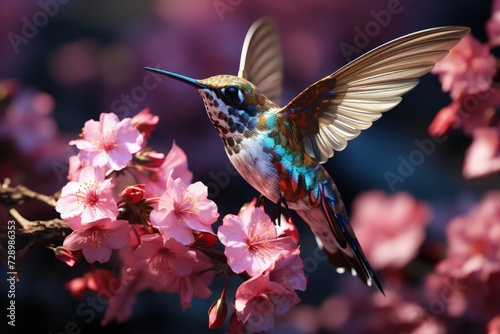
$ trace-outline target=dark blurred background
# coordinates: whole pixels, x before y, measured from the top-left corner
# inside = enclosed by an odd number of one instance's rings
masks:
[[[211,197],[218,204],[220,214],[236,213],[242,205],[258,194],[239,176],[232,176],[226,181],[228,162],[221,141],[206,116],[201,98],[195,90],[176,81],[155,77],[143,70],[143,66],[153,66],[197,78],[203,78],[218,74],[236,74],[244,35],[252,22],[263,16],[275,18],[281,38],[285,67],[284,103],[288,101],[312,83],[334,71],[355,57],[385,42],[408,33],[435,26],[450,25],[468,25],[476,37],[485,41],[484,25],[490,14],[491,1],[423,0],[328,1],[198,0],[99,1],[95,0],[0,1],[0,79],[15,79],[19,88],[31,92],[44,92],[53,97],[53,116],[56,121],[59,139],[41,155],[36,142],[29,150],[21,151],[15,142],[2,135],[1,173],[12,178],[15,184],[23,184],[43,193],[51,194],[66,184],[64,167],[71,152],[65,149],[68,140],[76,138],[86,120],[98,119],[100,112],[116,112],[120,118],[131,117],[147,106],[153,114],[160,115],[160,122],[148,144],[159,151],[168,152],[174,139],[186,153],[195,179],[209,184]],[[426,130],[437,111],[451,102],[447,94],[442,92],[437,77],[429,74],[404,98],[402,103],[354,140],[325,164],[340,189],[348,208],[356,194],[376,187],[388,192],[409,191],[416,197],[431,203],[435,211],[434,225],[444,224],[448,215],[465,211],[467,204],[486,190],[499,185],[498,176],[466,181],[461,174],[463,156],[471,140],[458,133],[451,133],[401,182],[388,184],[387,172],[398,174],[401,161],[419,149],[415,141],[432,140]],[[68,267],[55,259],[49,250],[32,251],[22,264],[22,280],[17,285],[16,297],[18,329],[32,324],[42,333],[79,332],[164,333],[207,332],[207,309],[220,293],[220,281],[215,281],[213,298],[202,301],[195,299],[191,308],[183,313],[176,295],[145,292],[140,295],[131,320],[122,325],[113,324],[100,328],[103,310],[95,310],[95,319],[77,309],[89,306],[73,299],[63,287],[64,282],[83,273],[85,266]],[[320,263],[318,269],[310,272],[307,292],[299,294],[304,304],[318,305],[329,294],[335,292],[335,281],[341,278],[325,263]],[[347,57],[341,47],[356,46],[357,31],[366,29],[370,22],[375,29],[365,45]],[[310,256],[315,248],[311,232],[300,223],[302,257]],[[28,218],[48,218],[43,208],[33,207],[23,211]],[[395,12],[382,24],[376,22],[377,12],[391,9]],[[14,136],[17,128],[10,123],[0,128]],[[455,213],[439,208],[457,206]],[[6,300],[4,284],[2,280],[2,301]]]

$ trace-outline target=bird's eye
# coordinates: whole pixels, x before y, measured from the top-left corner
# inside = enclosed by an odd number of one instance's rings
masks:
[[[238,89],[235,87],[232,86],[225,89],[224,93],[228,98],[232,99],[237,97],[238,95]]]

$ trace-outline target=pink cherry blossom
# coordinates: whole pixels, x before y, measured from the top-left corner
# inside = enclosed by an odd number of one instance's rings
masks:
[[[143,269],[147,275],[147,279],[151,282],[151,287],[158,291],[166,289],[178,277],[184,277],[191,274],[197,261],[196,253],[172,238],[164,240],[160,234],[153,234],[141,235],[141,243],[134,252],[135,261],[134,270],[139,270]]]
[[[270,280],[278,283],[290,289],[305,291],[307,283],[304,273],[304,267],[302,259],[300,257],[300,250],[297,248],[293,250],[286,250],[281,253],[279,257],[269,270]]]
[[[130,118],[126,118],[120,121],[115,113],[101,113],[99,121],[91,120],[87,121],[82,131],[81,138],[70,142],[70,145],[75,145],[80,150],[80,159],[96,166],[102,167],[107,166],[115,170],[120,170],[124,168],[132,158],[132,154],[140,150],[144,139],[137,128],[132,125]]]
[[[353,203],[351,221],[357,236],[372,267],[378,269],[389,267],[396,268],[402,267],[415,257],[425,237],[425,229],[431,218],[431,209],[426,203],[418,201],[409,194],[403,192],[389,196],[381,191],[370,191],[358,196]]]
[[[449,53],[446,57],[436,64],[432,72],[439,75],[443,91],[449,91],[453,100],[457,100],[464,94],[474,94],[488,89],[491,85],[492,79],[496,72],[496,62],[495,58],[489,51],[488,46],[482,44],[470,34],[464,37]]]
[[[440,273],[445,273],[454,277],[463,277],[472,273],[477,273],[482,280],[487,280],[491,273],[500,272],[500,192],[490,192],[485,194],[479,204],[473,208],[465,215],[454,218],[447,227],[446,232],[448,244],[448,249],[446,258],[437,265],[436,270]]]
[[[230,214],[225,216],[223,220],[223,225],[218,228],[218,236],[221,242],[225,247],[224,252],[227,258],[228,264],[235,273],[241,273],[245,271],[251,276],[256,276],[261,274],[271,266],[278,258],[282,251],[293,248],[293,242],[290,237],[277,238],[277,230],[273,223],[262,207],[257,207],[249,205],[238,213],[238,216]]]
[[[500,124],[495,127],[488,127],[476,128],[473,133],[473,141],[467,150],[464,161],[463,174],[465,178],[471,178],[478,177],[500,172]]]
[[[68,158],[69,162],[68,175],[67,177],[68,181],[73,181],[78,180],[79,176],[80,173],[83,167],[80,159],[78,155],[73,155]]]
[[[282,315],[289,311],[290,308],[297,304],[300,300],[294,291],[287,288],[276,282],[271,281],[268,274],[264,274],[252,278],[246,281],[239,286],[236,292],[235,299],[235,308],[238,319],[243,323],[248,325],[252,331],[257,332],[267,331],[273,329],[275,321],[274,315]]]
[[[165,286],[163,290],[169,292],[178,293],[180,296],[180,300],[182,309],[185,310],[191,306],[192,301],[194,296],[204,299],[212,295],[212,291],[209,287],[213,281],[215,276],[214,263],[208,256],[196,250],[196,257],[197,261],[194,266],[192,271],[189,275],[183,276],[176,276],[170,285]]]
[[[174,179],[179,178],[185,183],[188,184],[192,182],[192,174],[188,167],[187,157],[185,153],[174,141],[170,150],[166,157],[164,157],[163,163],[158,167],[153,170],[149,169],[137,170],[139,169],[130,169],[129,172],[134,176],[134,181],[122,180],[125,184],[132,182],[135,183],[141,183],[146,184],[145,193],[145,197],[159,197],[164,193],[167,181],[170,176]],[[123,175],[118,178],[122,179]]]
[[[153,182],[149,182],[149,186],[146,194],[149,196],[161,196],[165,190],[165,186],[170,176],[174,179],[180,178],[185,184],[191,183],[193,177],[191,172],[188,167],[187,157],[185,153],[174,141],[170,150],[166,157],[154,176]]]
[[[116,293],[109,299],[107,308],[106,309],[104,317],[101,323],[104,326],[114,320],[118,322],[125,322],[132,314],[134,305],[135,305],[138,293],[142,291],[148,287],[149,281],[147,280],[145,271],[138,271],[132,275],[127,273],[125,279],[122,278],[122,284]]]
[[[170,177],[167,182],[166,189],[159,201],[157,207],[152,211],[150,216],[152,225],[159,229],[165,240],[173,238],[185,245],[192,244],[195,240],[192,230],[212,233],[212,224],[218,219],[217,205],[212,201],[207,198],[207,187],[200,182],[187,185],[179,178],[174,180]]]
[[[69,250],[73,251],[81,249],[86,260],[91,263],[97,261],[101,263],[107,262],[111,255],[113,249],[119,249],[126,246],[130,239],[130,226],[126,220],[116,220],[108,218],[102,218],[89,224],[81,225],[64,239],[63,246]]]
[[[489,19],[486,23],[486,28],[491,46],[496,46],[500,45],[500,1],[496,0],[492,0],[492,6],[491,15]]]
[[[61,218],[67,220],[71,223],[74,221],[83,224],[88,224],[100,219],[105,218],[116,219],[118,212],[117,204],[113,198],[111,191],[112,185],[110,179],[105,179],[103,169],[91,166],[87,166],[81,170],[77,181],[70,181],[67,185],[62,188],[61,196],[56,205],[56,210],[61,214]]]

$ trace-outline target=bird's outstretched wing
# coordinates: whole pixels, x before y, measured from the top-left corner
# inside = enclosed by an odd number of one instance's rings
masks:
[[[358,136],[361,130],[366,129],[385,112],[396,106],[401,100],[401,96],[416,86],[419,78],[430,71],[438,61],[445,57],[449,50],[459,42],[471,29],[465,27],[452,26],[433,28],[409,34],[382,45],[352,61],[332,74],[316,82],[302,92],[284,107],[279,113],[280,118],[293,126],[307,154],[321,163],[333,156],[334,150],[339,151],[344,149],[348,141]]]
[[[242,51],[238,76],[246,79],[256,85],[261,92],[272,101],[279,106],[281,102],[283,70],[283,63],[278,34],[274,22],[268,18],[263,18],[256,21],[249,29],[245,38]]]

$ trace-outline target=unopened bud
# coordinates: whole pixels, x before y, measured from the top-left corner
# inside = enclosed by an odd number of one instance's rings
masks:
[[[159,116],[151,114],[148,108],[145,108],[136,115],[132,117],[131,122],[145,137],[149,137],[152,132],[155,128],[159,120]]]
[[[209,328],[212,329],[219,329],[222,325],[224,322],[227,315],[227,305],[224,300],[223,298],[219,298],[213,303],[208,312],[209,322]]]
[[[71,251],[67,249],[62,246],[57,246],[59,247],[54,248],[54,253],[57,259],[61,260],[63,262],[72,267],[76,262],[78,259]]]
[[[145,192],[145,185],[143,184],[135,184],[137,185],[128,186],[124,188],[120,194],[120,197],[122,197],[123,201],[128,204],[135,204],[139,202],[143,197]]]
[[[203,248],[210,248],[216,245],[217,241],[217,237],[214,234],[205,232],[201,232],[195,236],[195,242],[196,246]]]
[[[159,168],[163,163],[165,159],[165,155],[154,150],[150,148],[146,148],[136,153],[135,152],[133,159],[136,164],[146,169],[152,169]]]

